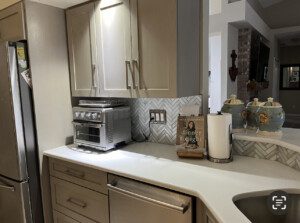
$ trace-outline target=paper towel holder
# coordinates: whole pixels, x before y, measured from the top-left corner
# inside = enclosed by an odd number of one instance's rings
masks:
[[[233,161],[233,157],[232,150],[233,152],[232,146],[231,144],[230,155],[230,157],[226,159],[212,158],[214,157],[209,156],[209,151],[208,153],[208,160],[215,163],[229,163]],[[232,134],[230,134],[230,139],[231,137],[230,141],[232,144]],[[209,148],[207,149],[209,150]]]
[[[229,163],[233,161],[233,157],[231,153],[230,158],[226,159],[221,159],[215,158],[208,156],[208,160],[215,163]]]
[[[210,156],[209,155],[209,151],[208,152],[208,156],[207,156],[209,161],[216,163],[229,163],[233,161],[233,153],[232,155],[233,148],[232,150],[233,134],[231,133],[229,135],[230,138],[229,141],[231,145],[230,152],[230,157],[225,159],[215,158],[214,158]],[[223,115],[221,111],[219,111],[218,110],[217,115]],[[231,131],[232,126],[230,124],[229,128],[229,132],[231,132]],[[209,150],[209,148],[207,149]]]

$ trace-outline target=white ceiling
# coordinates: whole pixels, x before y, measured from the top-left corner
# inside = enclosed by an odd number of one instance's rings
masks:
[[[300,0],[247,0],[269,27],[273,29],[279,28],[296,26],[300,26],[300,15],[299,11],[300,7]]]
[[[258,0],[262,7],[265,8],[269,7],[273,5],[283,1],[284,0]]]
[[[63,8],[63,9],[82,3],[87,1],[89,0],[31,0],[33,1],[48,5],[54,6],[59,8]]]

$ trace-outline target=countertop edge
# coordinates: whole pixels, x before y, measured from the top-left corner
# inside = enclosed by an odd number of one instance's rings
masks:
[[[51,150],[47,150],[43,152],[43,156],[46,156],[50,158],[54,158],[80,165],[91,168],[95,169],[112,174],[113,174],[139,181],[156,186],[172,190],[184,194],[196,197],[196,198],[201,200],[213,215],[216,220],[220,223],[224,223],[224,221],[220,216],[220,214],[215,211],[213,207],[207,202],[205,197],[202,196],[202,194],[196,191],[185,188],[180,187],[160,181],[150,180],[148,178],[138,177],[136,175],[125,173],[127,172],[115,171],[110,169],[97,166],[88,164],[88,163],[75,160],[56,155],[50,153]],[[242,214],[243,218],[239,223],[251,223],[247,217]],[[244,194],[240,194],[238,195],[242,195]]]
[[[240,188],[238,191],[222,193],[218,195],[212,194],[206,190],[202,191],[203,187],[202,186],[201,193],[188,183],[177,183],[166,176],[164,180],[161,180],[156,177],[151,176],[151,173],[146,177],[137,171],[136,175],[129,167],[126,171],[120,170],[117,166],[110,164],[103,164],[93,163],[94,157],[92,161],[86,160],[82,161],[78,156],[77,151],[74,151],[74,157],[69,155],[74,150],[64,146],[55,149],[44,151],[43,155],[52,158],[54,158],[70,162],[81,165],[109,173],[118,175],[140,181],[186,194],[199,198],[206,206],[214,216],[219,223],[226,222],[230,222],[231,217],[240,223],[250,223],[247,217],[242,214],[234,205],[233,200],[237,195],[241,196],[245,196],[248,194],[260,191],[261,192],[265,192],[283,188],[282,180],[274,186],[267,185],[265,186],[260,186],[254,189],[250,186]],[[124,151],[128,157],[141,161],[142,158],[146,160],[142,162],[157,161],[152,157],[146,156],[139,156],[142,155],[131,151],[127,154],[128,151]],[[229,216],[221,211],[219,204],[217,209],[214,205],[221,195],[222,199],[226,199],[224,204],[229,211],[232,212]],[[293,187],[287,187],[299,191],[300,189],[298,181],[287,179]],[[166,159],[166,161],[160,159],[159,164],[163,163],[164,165],[168,166],[170,160]],[[265,181],[270,179],[264,177],[254,176],[258,178],[258,182],[262,180],[266,185]],[[120,154],[116,151],[115,155],[104,154],[104,158],[106,156],[114,158]],[[181,162],[183,166],[180,165],[177,169],[177,163],[175,170],[181,169],[181,167],[185,168],[190,166],[186,166],[185,162]],[[245,176],[237,181],[233,178],[233,183],[237,189],[236,183],[242,180]],[[212,168],[205,166],[201,166],[205,172]],[[100,160],[97,157],[97,162],[102,160],[107,161],[99,156]],[[219,182],[216,178],[212,178],[214,183]],[[202,177],[208,176],[212,176],[205,173]],[[178,176],[184,176],[181,171]],[[207,201],[212,198],[215,201]],[[123,150],[119,153],[123,154]],[[111,163],[115,163],[114,159]],[[128,164],[132,165],[128,160]],[[86,154],[89,159],[89,154]],[[193,172],[189,174],[194,174]],[[206,195],[205,193],[210,193]]]

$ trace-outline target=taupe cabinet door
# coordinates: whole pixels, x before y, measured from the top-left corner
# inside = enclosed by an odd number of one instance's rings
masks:
[[[0,40],[3,41],[15,41],[22,40],[26,39],[25,32],[24,20],[23,15],[24,15],[23,10],[23,3],[18,3],[1,11],[0,14]]]
[[[97,71],[97,64],[96,55],[97,51],[96,46],[96,25],[94,9],[94,2],[71,9],[67,10],[66,14],[67,20],[69,54],[70,66],[71,84],[72,96],[80,96],[85,97],[94,96],[98,96],[98,83],[99,83]]]
[[[131,29],[130,0],[101,0],[97,8],[98,38],[101,49],[99,53],[100,79],[100,88],[101,96],[120,97],[132,97],[135,87],[132,81],[131,58]]]
[[[176,97],[177,83],[176,85],[177,73],[177,0],[149,0],[135,0],[137,6],[132,8],[133,22],[136,17],[136,23],[132,25],[133,45],[133,54],[134,59],[133,68],[135,72],[139,88],[139,96],[144,97]]]

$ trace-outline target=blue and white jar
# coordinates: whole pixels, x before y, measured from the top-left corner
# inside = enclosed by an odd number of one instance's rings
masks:
[[[257,130],[258,129],[258,125],[257,121],[258,119],[257,114],[258,116],[258,111],[261,105],[262,105],[262,101],[261,103],[258,98],[254,98],[254,100],[253,101],[248,103],[246,108],[247,114],[247,129],[253,130]]]
[[[221,110],[224,113],[228,113],[232,114],[232,126],[233,132],[239,132],[244,130],[246,123],[246,111],[244,103],[241,100],[237,99],[236,95],[231,95],[230,98],[225,101],[223,106]]]
[[[268,101],[262,104],[259,109],[258,112],[257,119],[259,130],[258,134],[269,135],[277,135],[282,133],[282,127],[285,121],[285,113],[283,109],[281,104],[277,102],[274,102],[273,98],[268,98]]]

